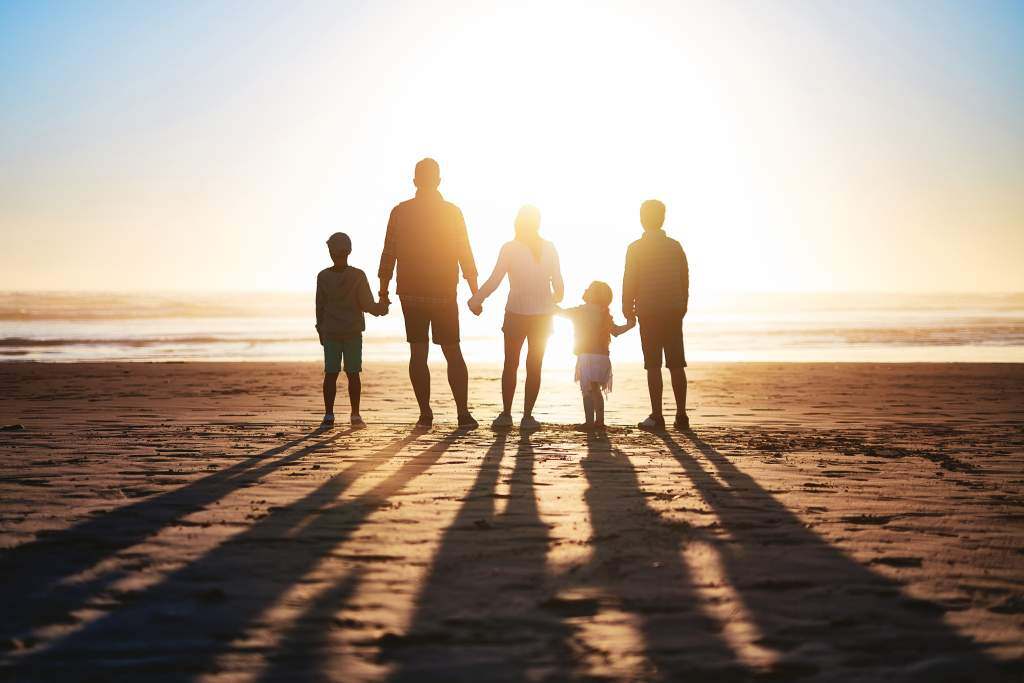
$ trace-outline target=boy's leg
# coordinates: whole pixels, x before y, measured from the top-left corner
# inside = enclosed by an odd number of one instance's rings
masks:
[[[344,369],[348,382],[348,393],[350,401],[351,413],[353,417],[359,416],[360,410],[361,384],[360,378],[362,359],[362,337],[360,336],[345,341],[343,345],[344,361]]]
[[[601,387],[599,383],[592,383],[591,388],[592,399],[594,407],[595,419],[595,424],[602,427],[604,426],[604,407],[605,409],[604,396]]]
[[[336,395],[336,384],[339,372],[325,372],[323,384],[323,393],[326,415],[333,415],[334,406]]]

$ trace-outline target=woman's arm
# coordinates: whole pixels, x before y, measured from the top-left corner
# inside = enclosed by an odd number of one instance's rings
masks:
[[[564,284],[560,268],[560,260],[557,252],[552,243],[553,261],[553,272],[551,278],[551,282],[553,303],[558,304],[564,299]]]
[[[494,268],[491,274],[470,300],[469,304],[471,308],[482,304],[484,300],[494,292],[501,283],[508,271],[508,250],[507,245],[504,245],[499,253],[498,259]]]

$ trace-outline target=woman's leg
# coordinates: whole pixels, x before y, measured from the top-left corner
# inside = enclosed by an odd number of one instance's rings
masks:
[[[581,387],[584,411],[585,415],[585,424],[589,426],[594,424],[594,403],[591,391],[586,387]]]
[[[505,357],[502,378],[502,392],[503,410],[504,414],[510,414],[517,381],[517,375],[522,347],[525,340],[525,335],[506,332],[504,336],[505,348]]]
[[[543,359],[548,339],[547,333],[535,334],[529,336],[526,364],[526,374],[524,408],[524,416],[531,416],[540,390]]]

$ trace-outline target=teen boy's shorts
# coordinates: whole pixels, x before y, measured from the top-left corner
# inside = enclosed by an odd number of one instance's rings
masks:
[[[662,367],[662,357],[664,356],[665,368],[682,368],[687,366],[683,340],[683,312],[665,311],[639,317],[640,336],[645,368],[649,369]]]
[[[326,373],[337,373],[341,371],[343,363],[345,373],[361,373],[362,336],[358,336],[340,341],[325,340],[323,345],[325,370]]]

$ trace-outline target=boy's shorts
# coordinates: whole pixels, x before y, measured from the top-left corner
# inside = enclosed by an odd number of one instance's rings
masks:
[[[339,341],[325,340],[323,345],[325,373],[337,373],[341,371],[343,361],[345,373],[361,373],[362,336]]]

